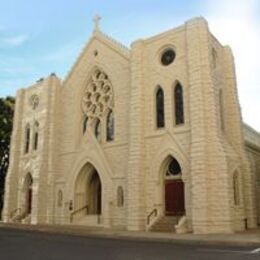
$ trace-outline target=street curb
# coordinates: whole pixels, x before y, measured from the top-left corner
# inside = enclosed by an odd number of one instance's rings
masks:
[[[148,242],[148,241],[152,242],[171,243],[179,245],[192,245],[196,246],[209,245],[219,246],[250,247],[260,247],[260,242],[254,241],[248,241],[226,240],[217,240],[219,239],[212,240],[208,240],[205,238],[201,239],[195,238],[183,238],[155,237],[138,235],[138,233],[135,235],[134,233],[130,235],[128,234],[122,234],[122,231],[112,231],[109,233],[97,231],[87,230],[80,231],[74,230],[68,230],[54,229],[50,227],[45,226],[25,225],[16,225],[4,224],[0,223],[0,228],[7,229],[17,230],[31,232],[43,233],[55,235],[65,235],[81,237],[108,239],[118,240],[135,241]]]

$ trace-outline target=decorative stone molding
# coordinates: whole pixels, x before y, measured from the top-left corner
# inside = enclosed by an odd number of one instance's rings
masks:
[[[185,216],[181,217],[181,218],[177,225],[175,225],[175,229],[177,234],[181,234],[188,233],[190,231],[188,227],[188,221],[186,216]]]
[[[113,109],[113,103],[114,105],[113,96],[113,90],[112,85],[106,73],[98,69],[96,69],[91,76],[91,78],[87,85],[85,89],[84,94],[82,101],[82,109],[85,115],[90,119],[98,118],[102,118],[108,111]]]
[[[38,107],[39,103],[39,99],[40,100],[38,95],[35,94],[31,96],[29,100],[30,105],[34,110]]]

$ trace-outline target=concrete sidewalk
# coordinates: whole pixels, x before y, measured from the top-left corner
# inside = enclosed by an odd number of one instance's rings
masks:
[[[171,242],[177,244],[219,245],[224,246],[250,246],[260,248],[260,229],[248,230],[244,232],[237,233],[231,234],[209,234],[205,235],[185,234],[168,233],[150,232],[124,231],[108,230],[108,229],[88,227],[83,226],[61,225],[36,225],[14,224],[5,224],[0,222],[0,228],[4,228],[25,230],[32,231],[41,232],[45,232],[53,234],[63,234],[79,236],[94,237],[117,239],[133,240],[146,241],[167,242]]]

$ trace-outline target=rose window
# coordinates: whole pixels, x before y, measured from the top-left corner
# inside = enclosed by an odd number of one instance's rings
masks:
[[[96,118],[96,117],[100,118],[103,116],[105,112],[111,110],[113,106],[113,97],[112,86],[110,81],[108,77],[104,72],[97,69],[92,75],[90,80],[87,85],[84,92],[82,102],[82,108],[85,115],[89,118]]]

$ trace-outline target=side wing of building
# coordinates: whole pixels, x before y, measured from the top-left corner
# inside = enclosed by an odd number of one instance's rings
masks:
[[[254,180],[256,197],[256,206],[258,214],[258,226],[260,223],[260,133],[256,131],[248,125],[244,124],[245,147],[250,163],[252,171],[254,176]]]

